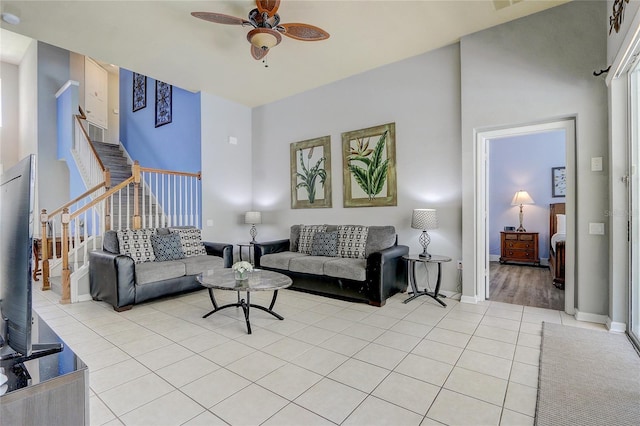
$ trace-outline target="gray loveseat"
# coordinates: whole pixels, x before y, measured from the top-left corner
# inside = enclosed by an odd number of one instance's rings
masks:
[[[292,225],[289,239],[254,244],[256,267],[282,273],[292,278],[293,282],[292,289],[303,291],[346,300],[368,303],[375,306],[383,306],[387,298],[396,293],[406,291],[407,287],[406,262],[401,258],[410,251],[407,246],[397,244],[397,235],[393,226],[389,226],[323,225],[327,229],[316,231],[323,234],[338,233],[337,249],[333,252],[323,252],[324,246],[313,252],[313,239],[318,239],[315,234],[310,237],[308,232],[301,237],[303,229],[310,227],[303,225]],[[345,228],[366,228],[367,233],[366,238],[362,239],[345,237]],[[305,247],[301,250],[301,241]]]
[[[115,231],[107,231],[103,237],[103,249],[90,252],[89,257],[90,292],[93,299],[110,303],[116,311],[128,310],[135,304],[155,298],[204,288],[196,281],[196,276],[206,270],[217,268],[229,268],[233,261],[233,248],[232,244],[204,242],[200,241],[200,230],[195,228],[185,228],[165,228],[119,231],[120,235]],[[175,237],[168,234],[178,233],[179,249],[171,254],[172,260],[157,259],[150,242],[151,235]],[[168,247],[175,249],[178,247],[169,244]]]

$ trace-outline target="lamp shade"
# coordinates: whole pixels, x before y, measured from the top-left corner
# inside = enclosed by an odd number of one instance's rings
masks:
[[[438,229],[438,224],[437,213],[435,209],[414,209],[412,217],[411,227],[415,229],[427,230],[430,229]]]
[[[261,224],[261,212],[257,211],[249,211],[245,213],[245,223],[248,224]]]
[[[511,205],[535,204],[534,200],[531,197],[525,190],[520,190],[515,193],[515,194],[512,200]]]

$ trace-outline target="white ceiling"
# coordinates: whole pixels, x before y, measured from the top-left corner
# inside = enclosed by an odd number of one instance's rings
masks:
[[[377,67],[426,52],[458,41],[462,36],[564,3],[569,0],[417,0],[410,1],[396,0],[375,1],[283,0],[278,11],[283,23],[303,22],[318,26],[329,32],[331,37],[325,41],[305,42],[283,37],[282,43],[271,50],[268,56],[268,68],[251,57],[246,35],[248,28],[210,23],[190,16],[191,11],[218,12],[246,19],[248,12],[255,7],[255,1],[91,1],[11,1],[1,2],[1,11],[13,13],[21,19],[19,26],[0,22],[0,27],[164,81],[188,90],[208,92],[252,107],[275,101]],[[6,32],[2,32],[2,52],[4,56]],[[497,10],[496,6],[510,5]]]

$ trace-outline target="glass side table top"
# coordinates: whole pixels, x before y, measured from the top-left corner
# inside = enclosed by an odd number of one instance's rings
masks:
[[[271,271],[254,269],[249,275],[248,280],[238,281],[235,280],[234,271],[230,268],[210,270],[204,272],[197,277],[198,281],[205,287],[224,290],[253,292],[254,291],[271,291],[286,288],[292,285],[292,280],[285,275]]]
[[[439,255],[430,255],[432,256],[428,258],[426,257],[421,257],[417,254],[413,255],[414,254],[408,254],[410,255],[405,255],[404,254],[403,259],[412,261],[429,262],[439,263],[440,262],[448,262],[452,260],[451,257]]]

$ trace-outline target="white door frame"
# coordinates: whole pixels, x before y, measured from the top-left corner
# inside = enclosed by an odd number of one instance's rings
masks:
[[[575,314],[575,278],[576,274],[575,261],[576,234],[575,230],[576,222],[575,208],[576,204],[576,128],[575,117],[564,117],[545,122],[506,128],[490,129],[475,132],[476,196],[475,227],[476,231],[475,264],[477,268],[475,272],[476,280],[475,298],[479,301],[486,300],[489,293],[489,231],[487,223],[488,217],[488,142],[492,139],[558,130],[565,130],[567,184],[566,205],[566,223],[567,231],[565,271],[565,312],[571,315]]]

